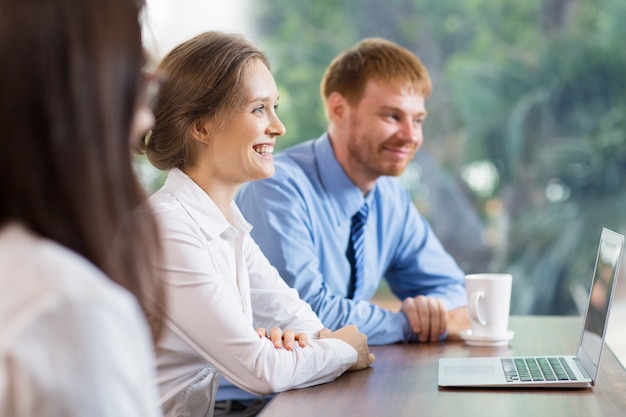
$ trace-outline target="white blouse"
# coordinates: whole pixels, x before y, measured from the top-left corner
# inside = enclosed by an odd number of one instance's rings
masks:
[[[131,294],[105,277],[102,272],[82,257],[64,247],[35,235],[21,225],[12,223],[0,228],[0,415],[13,417],[156,416],[162,415],[158,403],[153,347],[147,324],[137,302]]]
[[[357,353],[350,345],[338,339],[318,339],[317,332],[324,327],[308,304],[300,299],[296,291],[288,287],[262,253],[249,234],[251,227],[244,219],[234,203],[231,207],[232,226],[206,193],[182,171],[172,168],[163,188],[149,199],[159,222],[163,239],[164,260],[160,266],[164,275],[168,297],[166,331],[157,346],[158,377],[162,403],[166,416],[211,416],[220,373],[241,388],[256,394],[266,394],[328,382],[339,376],[357,360]],[[255,330],[258,326],[269,330],[272,326],[306,332],[310,340],[306,347],[296,347],[291,351],[275,348],[267,338],[260,339]]]

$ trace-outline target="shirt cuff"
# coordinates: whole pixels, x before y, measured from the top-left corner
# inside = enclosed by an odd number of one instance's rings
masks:
[[[315,342],[324,344],[330,347],[338,353],[340,358],[340,362],[343,366],[343,368],[337,376],[341,375],[344,371],[353,365],[357,361],[358,355],[356,350],[352,346],[345,342],[339,339],[335,338],[324,338],[322,339],[316,339]]]

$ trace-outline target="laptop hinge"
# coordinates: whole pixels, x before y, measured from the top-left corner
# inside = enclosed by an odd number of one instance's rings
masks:
[[[585,377],[589,379],[592,379],[590,375],[589,375],[587,371],[578,357],[574,357],[573,360],[576,364],[578,368]]]

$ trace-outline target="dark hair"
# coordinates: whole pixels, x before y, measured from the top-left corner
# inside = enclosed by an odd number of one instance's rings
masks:
[[[163,298],[162,291],[153,277],[152,262],[158,255],[158,241],[155,221],[148,209],[141,209],[146,197],[133,169],[129,138],[132,121],[142,95],[144,58],[139,21],[141,3],[135,0],[60,0],[28,1],[0,0],[0,55],[6,58],[0,68],[0,168],[0,225],[13,221],[20,222],[39,235],[53,240],[82,255],[103,271],[108,277],[133,293],[145,309],[147,298],[159,303]]]
[[[431,81],[427,70],[418,57],[407,49],[387,40],[380,38],[366,38],[337,56],[331,63],[324,74],[321,86],[321,95],[325,102],[332,92],[338,92],[352,104],[357,103],[361,98],[366,82],[371,79],[396,84],[407,84],[425,97],[429,96],[431,92]]]
[[[156,167],[163,170],[187,167],[194,163],[188,135],[192,125],[200,119],[206,117],[214,117],[219,128],[228,113],[243,100],[243,88],[245,75],[251,62],[258,59],[269,68],[269,62],[263,53],[252,43],[241,35],[212,31],[198,35],[176,47],[163,58],[156,71],[164,77],[154,108],[156,123],[152,131],[147,135],[144,149],[150,162]]]

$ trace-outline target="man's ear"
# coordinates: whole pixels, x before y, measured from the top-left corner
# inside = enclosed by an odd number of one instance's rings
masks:
[[[349,104],[344,96],[337,92],[332,92],[327,99],[327,116],[330,122],[339,126],[341,126],[346,117],[346,113],[348,110]]]
[[[191,137],[197,141],[208,145],[210,142],[210,132],[212,131],[211,126],[212,124],[209,118],[204,117],[195,121],[190,128]]]

